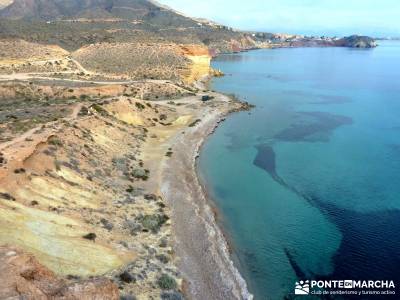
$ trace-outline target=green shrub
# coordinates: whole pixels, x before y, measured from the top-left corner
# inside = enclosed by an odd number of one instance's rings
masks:
[[[146,215],[138,219],[144,229],[152,231],[153,233],[157,233],[160,229],[163,224],[169,219],[166,215],[161,215],[155,214],[157,215]]]
[[[166,274],[163,274],[158,280],[157,282],[160,288],[166,290],[170,290],[175,289],[177,288],[177,284],[175,279],[170,276]]]
[[[135,296],[131,295],[122,295],[121,297],[120,295],[120,300],[136,300],[137,298]]]
[[[148,170],[146,170],[138,168],[136,169],[134,169],[131,173],[132,176],[137,179],[141,179],[145,181],[148,180],[150,171]]]
[[[184,298],[180,292],[176,291],[165,291],[161,293],[161,300],[184,300]]]
[[[81,237],[83,237],[83,238],[88,240],[95,241],[97,237],[98,236],[94,233],[89,233],[87,234]]]
[[[169,258],[165,255],[163,254],[159,254],[161,255],[157,255],[156,258],[161,262],[164,264],[167,264],[169,262]]]
[[[139,110],[141,110],[145,109],[145,106],[142,104],[138,102],[136,102],[135,105]]]
[[[55,160],[54,163],[56,170],[59,171],[61,170],[61,162],[57,160]]]
[[[108,112],[101,106],[98,104],[94,104],[90,107],[92,108],[98,113],[103,116],[108,116]]]
[[[51,137],[48,141],[49,144],[55,146],[62,147],[63,145],[62,141],[57,137]]]
[[[192,127],[196,126],[200,121],[201,123],[201,120],[199,119],[196,120],[187,126]]]

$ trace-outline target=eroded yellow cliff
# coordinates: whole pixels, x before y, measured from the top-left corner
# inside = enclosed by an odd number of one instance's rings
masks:
[[[183,77],[184,81],[188,83],[192,83],[204,77],[205,76],[210,75],[211,69],[211,60],[212,58],[207,47],[199,45],[185,45],[181,47],[183,55],[189,59],[192,63],[188,66],[188,70],[184,71]]]

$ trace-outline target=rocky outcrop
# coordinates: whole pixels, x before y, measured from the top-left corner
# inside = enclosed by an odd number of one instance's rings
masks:
[[[225,76],[225,75],[222,70],[218,69],[211,69],[211,76],[216,77],[221,77]]]
[[[214,57],[222,53],[233,53],[259,48],[260,42],[251,37],[250,35],[238,32],[236,36],[229,39],[224,39],[216,40],[209,44],[208,46],[211,56]]]
[[[336,47],[337,46],[343,47],[358,48],[373,48],[377,47],[377,43],[376,42],[373,38],[366,36],[365,36],[351,35],[353,36],[345,37],[335,42]]]
[[[191,63],[188,66],[186,70],[183,75],[183,79],[188,83],[191,83],[202,78],[203,77],[209,75],[212,70],[211,67],[211,59],[212,57],[207,47],[200,45],[182,45],[181,47],[182,55],[188,59],[189,59]]]
[[[118,287],[108,279],[92,279],[85,281],[67,282],[56,277],[54,273],[49,270],[42,265],[31,255],[14,248],[3,246],[0,249],[0,299],[71,299],[87,299],[110,300],[119,299],[119,294]]]

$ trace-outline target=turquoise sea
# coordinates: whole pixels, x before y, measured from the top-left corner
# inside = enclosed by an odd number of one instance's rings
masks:
[[[381,42],[377,49],[322,48],[273,49],[218,56],[213,62],[213,67],[223,70],[228,76],[213,79],[212,88],[221,92],[233,94],[257,106],[253,111],[231,114],[208,140],[201,151],[198,171],[219,211],[220,221],[231,244],[235,261],[256,299],[293,299],[295,281],[307,279],[357,279],[364,280],[377,279],[394,280],[400,287],[400,42]]]

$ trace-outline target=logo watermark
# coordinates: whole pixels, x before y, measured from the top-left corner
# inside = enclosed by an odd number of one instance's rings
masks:
[[[396,294],[394,281],[390,280],[301,280],[295,283],[295,295],[353,295],[357,296],[374,295],[388,296]]]
[[[295,294],[298,295],[308,295],[310,292],[310,285],[308,280],[306,281],[302,281],[296,282],[295,290]]]

